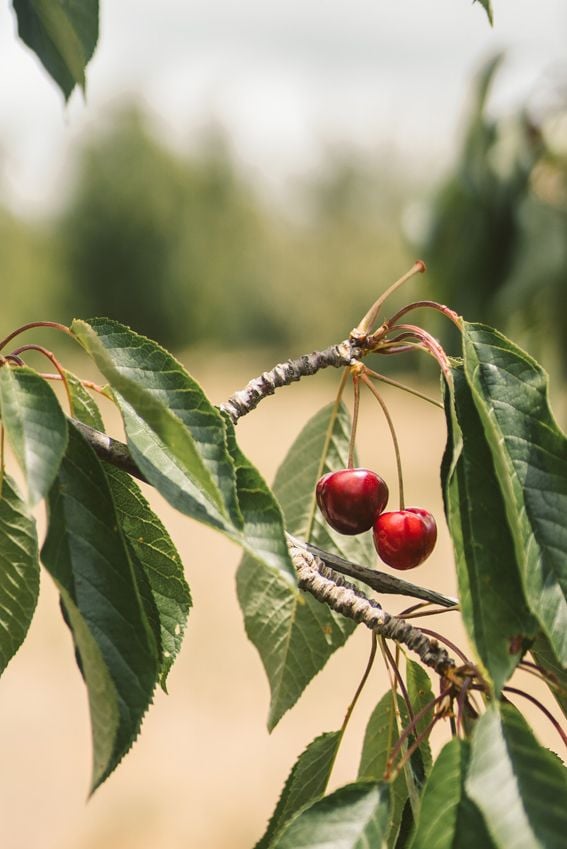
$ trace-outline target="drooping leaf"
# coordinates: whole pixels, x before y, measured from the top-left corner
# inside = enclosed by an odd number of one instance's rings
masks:
[[[466,323],[464,327],[464,359],[465,373],[489,444],[513,539],[527,604],[541,626],[561,663],[567,665],[567,504],[567,440],[556,424],[548,404],[546,375],[535,361],[501,334],[486,326]]]
[[[4,471],[0,494],[0,675],[17,651],[25,638],[35,610],[39,589],[39,568],[37,534],[34,521],[20,497],[14,484]]]
[[[388,828],[390,787],[386,784],[373,782],[359,782],[343,787],[326,797],[315,802],[292,818],[272,843],[269,849],[331,849],[381,849],[385,844],[385,836]]]
[[[418,663],[406,657],[406,685],[414,716],[427,706],[434,698],[429,676],[423,667]],[[431,748],[428,740],[424,740],[419,747],[425,775],[429,774],[432,764]],[[427,713],[416,722],[416,736],[424,733],[431,719],[431,715]]]
[[[95,360],[110,384],[122,412],[130,450],[135,461],[148,480],[176,509],[223,532],[270,569],[276,569],[293,588],[295,576],[285,541],[281,512],[269,489],[257,471],[237,449],[230,423],[208,400],[200,387],[171,355],[155,343],[108,319],[94,319],[89,323],[74,321],[72,330]],[[242,509],[249,514],[243,518]],[[250,499],[250,490],[256,494]]]
[[[474,2],[479,2],[484,9],[487,15],[489,21],[492,26],[494,22],[493,5],[491,0],[474,0]]]
[[[409,844],[409,849],[481,849],[494,849],[494,845],[487,832],[481,815],[476,807],[466,795],[465,784],[470,756],[469,743],[454,737],[442,750],[434,764],[430,775],[424,789],[414,832]]]
[[[498,693],[521,658],[525,641],[535,633],[537,626],[526,605],[513,541],[508,522],[504,501],[485,430],[477,411],[462,366],[452,368],[453,388],[447,392],[446,405],[448,440],[442,471],[446,513],[455,552],[461,609],[468,636]]]
[[[98,27],[99,5],[98,0],[13,0],[13,6],[17,16],[19,36],[36,54],[46,69],[61,89],[67,101],[76,84],[85,92],[85,69],[94,52],[98,39]]]
[[[401,696],[397,695],[397,710],[391,690],[388,690],[380,700],[372,712],[366,727],[358,773],[358,779],[368,779],[383,780],[389,757],[393,747],[399,739],[400,731],[398,713],[402,720],[405,725],[408,719],[405,705]],[[389,821],[386,836],[388,847],[393,847],[396,843],[405,804],[408,799],[408,790],[405,772],[402,769],[391,784]]]
[[[41,555],[43,563],[56,582],[72,626],[75,644],[80,656],[89,694],[93,740],[93,790],[110,774],[135,740],[145,713],[150,703],[159,672],[159,650],[141,598],[134,565],[122,533],[107,479],[99,461],[75,428],[70,428],[68,448],[49,496],[49,527]],[[110,716],[110,731],[103,719]]]
[[[567,771],[557,757],[539,745],[522,716],[512,706],[503,704],[500,711],[494,706],[487,710],[478,722],[472,740],[472,755],[466,783],[466,792],[481,811],[492,840],[499,849],[558,849],[564,846],[567,832]]]
[[[301,808],[321,798],[324,794],[342,737],[341,731],[324,733],[309,744],[296,761],[287,779],[276,807],[264,835],[256,845],[255,849],[268,849],[276,835],[290,818]]]
[[[6,434],[26,480],[29,506],[33,507],[46,496],[58,470],[67,442],[67,423],[58,401],[50,386],[38,373],[25,366],[12,368],[5,365],[0,371],[0,411]]]
[[[160,683],[165,690],[168,674],[181,647],[191,603],[191,597],[179,555],[167,531],[142,494],[139,486],[129,475],[108,465],[103,465],[104,470],[111,490],[121,529],[133,554],[135,563],[141,567],[145,581],[138,574],[138,582],[141,594],[147,589],[151,595],[151,603],[146,599],[145,610],[149,619],[155,616],[157,620],[158,640],[161,650]],[[75,418],[103,432],[104,424],[97,406],[89,393],[75,376],[66,373]]]
[[[554,696],[564,715],[567,717],[567,671],[558,661],[548,641],[543,634],[539,633],[530,650],[535,661],[544,671],[550,678],[550,689]]]
[[[271,698],[268,727],[273,728],[286,711],[293,706],[309,682],[323,667],[334,651],[344,644],[354,627],[350,621],[334,613],[309,595],[301,595],[275,574],[260,572],[250,558],[244,557],[237,574],[238,599],[243,612],[247,634],[258,650],[270,682]],[[273,491],[282,507],[287,531],[344,556],[362,560],[367,559],[368,545],[363,536],[340,538],[348,542],[337,542],[315,510],[314,496],[316,482],[322,473],[344,467],[347,461],[350,426],[347,410],[342,406],[336,410],[332,404],[325,407],[308,422],[292,445],[276,474]]]
[[[137,484],[128,474],[110,467],[105,469],[122,531],[146,577],[158,617],[162,656],[160,670],[160,682],[164,690],[169,672],[181,647],[191,604],[191,597],[179,555],[169,535],[160,520],[152,510]]]
[[[169,477],[175,468],[199,490],[206,501],[224,516],[238,522],[235,489],[234,471],[227,455],[223,420],[219,411],[211,405],[198,385],[172,356],[156,343],[109,319],[93,319],[88,322],[75,320],[71,327],[73,334],[92,357],[116,394],[120,407],[124,400],[148,427],[146,438],[138,441],[136,433],[127,432],[130,447],[137,446],[136,460],[143,456],[144,463],[142,470],[150,482],[156,487],[164,475]],[[159,439],[163,450],[156,470],[149,435]]]

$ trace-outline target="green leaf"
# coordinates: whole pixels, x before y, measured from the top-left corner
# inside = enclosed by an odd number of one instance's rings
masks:
[[[244,557],[237,574],[238,598],[244,617],[247,634],[259,653],[270,683],[271,699],[268,726],[272,730],[286,711],[294,705],[307,685],[322,668],[336,649],[342,646],[355,627],[353,623],[332,611],[309,595],[300,594],[278,575],[260,571],[249,558]],[[308,422],[290,448],[276,475],[273,490],[283,511],[286,527],[289,532],[342,555],[360,560],[368,559],[368,541],[363,537],[341,537],[337,542],[315,509],[314,495],[316,482],[322,473],[344,467],[347,462],[350,422],[346,409],[342,405],[337,411],[331,403],[325,407]]]
[[[137,448],[135,459],[140,461],[142,470],[152,485],[158,486],[163,479],[180,473],[202,496],[207,505],[238,524],[234,472],[227,454],[223,420],[219,411],[210,404],[200,387],[165,349],[117,322],[106,319],[93,319],[89,322],[75,320],[71,327],[73,334],[92,357],[113,390],[122,409],[124,401],[147,426],[141,434],[128,428],[131,419],[125,416],[129,446]]]
[[[181,647],[191,604],[191,596],[184,574],[183,566],[178,553],[168,533],[160,520],[152,510],[135,481],[123,472],[108,466],[105,471],[110,487],[121,529],[147,579],[158,617],[162,655],[160,670],[160,683],[165,691],[167,677]]]
[[[48,72],[59,86],[67,101],[76,84],[85,91],[85,69],[94,52],[98,39],[98,27],[99,7],[98,0],[13,0],[13,6],[17,16],[19,36],[36,54]]]
[[[369,782],[359,782],[343,787],[301,811],[287,825],[271,845],[270,849],[331,849],[380,849],[384,847],[389,818],[389,786],[383,783]]]
[[[383,779],[392,748],[399,739],[400,731],[398,713],[405,725],[408,720],[406,707],[401,696],[397,695],[397,709],[390,689],[384,695],[373,710],[366,727],[358,773],[358,779]],[[408,789],[405,773],[402,769],[391,785],[389,822],[386,834],[388,847],[394,846],[399,832],[404,807],[408,798]]]
[[[508,524],[511,530],[527,603],[540,624],[561,663],[567,665],[567,525],[567,440],[556,424],[549,407],[547,393],[547,376],[535,361],[501,334],[488,327],[467,323],[464,327],[464,358],[465,372],[491,451],[497,476],[504,499]]]
[[[39,589],[39,568],[37,535],[34,521],[20,497],[13,482],[4,472],[0,493],[0,675],[24,641],[35,610]]]
[[[498,849],[560,849],[564,847],[567,830],[567,771],[557,757],[539,745],[525,721],[515,709],[508,705],[503,705],[500,713],[496,707],[489,708],[478,722],[472,740],[472,756],[465,790],[481,811],[492,838]]]
[[[108,465],[103,465],[104,470],[110,487],[121,528],[136,562],[141,568],[146,580],[137,575],[141,593],[147,587],[151,596],[151,602],[145,604],[147,618],[155,616],[157,620],[158,641],[161,648],[160,683],[165,691],[168,674],[181,647],[191,603],[191,598],[179,555],[166,529],[152,510],[135,481],[128,475]],[[75,418],[103,432],[104,424],[97,406],[89,393],[76,377],[66,373]]]
[[[479,2],[486,12],[489,21],[492,26],[494,23],[493,9],[492,0],[474,0],[474,2]]]
[[[67,423],[57,399],[47,382],[34,371],[24,366],[12,368],[5,365],[0,371],[0,404],[1,416],[5,431],[16,458],[25,476],[28,493],[28,504],[33,507],[46,496],[58,470],[67,442]]]
[[[434,698],[429,675],[419,663],[406,658],[406,680],[408,693],[414,716],[427,706]],[[432,764],[432,758],[429,740],[424,740],[420,745],[419,750],[422,759],[425,775],[429,774]],[[416,735],[418,736],[425,731],[431,720],[431,714],[427,713],[416,723]]]
[[[274,837],[288,820],[300,809],[322,797],[326,788],[342,737],[342,733],[338,731],[324,733],[310,743],[296,761],[286,781],[279,800],[265,833],[254,849],[268,849]]]
[[[106,476],[95,454],[75,429],[70,427],[68,449],[49,497],[49,523],[47,536],[41,554],[43,563],[56,582],[72,626],[74,639],[83,667],[89,695],[93,741],[93,790],[110,774],[135,740],[145,713],[150,703],[159,672],[159,650],[141,598],[134,565],[120,529],[120,524]],[[110,727],[104,720],[109,717]]]
[[[548,641],[543,634],[539,633],[530,650],[535,662],[551,677],[552,681],[549,685],[550,689],[554,696],[564,715],[567,717],[567,670],[560,665]],[[558,686],[551,686],[555,684]]]
[[[454,738],[443,748],[434,764],[430,775],[424,789],[414,832],[408,849],[481,849],[493,849],[493,844],[478,810],[465,793],[465,783],[470,755],[468,742]]]
[[[495,688],[498,693],[521,659],[525,640],[533,635],[538,628],[526,604],[504,501],[484,427],[475,406],[462,366],[455,366],[452,370],[454,383],[446,398],[448,440],[442,471],[446,513],[454,548],[459,586],[459,596],[463,618],[468,635]]]

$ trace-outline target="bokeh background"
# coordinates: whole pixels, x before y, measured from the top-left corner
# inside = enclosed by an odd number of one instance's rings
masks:
[[[16,40],[14,15],[6,4],[0,11],[0,293],[2,334],[25,321],[108,314],[176,350],[216,402],[280,359],[341,340],[384,288],[421,255],[430,268],[400,296],[438,298],[473,320],[489,321],[511,334],[547,365],[557,417],[566,423],[564,385],[567,366],[567,11],[563,0],[495,0],[496,26],[491,31],[481,8],[464,0],[274,0],[102,2],[100,45],[88,70],[87,102],[75,93],[67,107],[32,54]],[[265,733],[268,693],[258,659],[246,641],[233,590],[238,553],[230,544],[152,499],[182,553],[195,602],[184,649],[170,678],[170,697],[158,695],[137,744],[111,780],[85,805],[90,764],[87,703],[53,591],[47,578],[29,639],[0,681],[0,819],[5,849],[247,848],[259,837],[293,759],[318,732],[338,727],[365,663],[369,638],[357,632],[270,737]],[[282,392],[239,425],[241,444],[269,480],[306,419],[335,394],[336,375],[323,375]],[[445,434],[438,411],[393,393],[386,393],[399,432],[411,498],[442,514],[437,471]],[[364,464],[396,477],[384,424],[368,400],[363,409],[359,451]],[[355,772],[365,719],[387,683],[377,668],[356,715],[332,782],[346,782]],[[434,587],[455,593],[449,540],[442,529],[440,545],[418,578]],[[428,363],[388,363],[407,379],[435,392],[435,375]],[[426,325],[451,349],[456,341],[442,324],[425,315]],[[542,740],[557,749],[552,731],[539,723]],[[443,627],[464,645],[458,625],[447,623]]]

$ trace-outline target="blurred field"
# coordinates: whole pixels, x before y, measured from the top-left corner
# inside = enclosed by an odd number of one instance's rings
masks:
[[[150,492],[150,496],[181,551],[194,599],[185,645],[170,678],[170,696],[158,693],[140,738],[119,769],[87,804],[91,752],[86,694],[75,666],[70,638],[58,612],[56,596],[47,577],[43,582],[40,604],[29,638],[0,681],[0,816],[2,849],[231,849],[250,849],[261,834],[292,763],[304,746],[320,732],[338,728],[365,665],[371,640],[360,628],[343,651],[334,657],[270,737],[265,730],[268,702],[267,683],[254,649],[247,643],[234,592],[234,574],[239,558],[239,550],[219,536],[174,513]],[[429,562],[411,578],[452,595],[455,591],[450,544],[443,524],[438,469],[445,436],[441,411],[395,390],[385,391],[399,434],[404,462],[408,502],[429,507],[440,519],[440,541]],[[241,445],[269,480],[305,420],[334,396],[337,374],[319,376],[286,389],[264,403],[237,427]],[[364,726],[370,711],[387,686],[383,667],[378,661],[351,723],[333,778],[334,787],[355,777]],[[269,359],[241,362],[235,357],[223,362],[203,360],[190,367],[214,401],[220,401],[272,363]],[[395,486],[395,467],[390,443],[379,409],[365,396],[361,415],[360,462],[380,471]],[[431,624],[465,646],[457,614],[448,614]],[[555,731],[537,718],[541,741],[559,752]],[[384,605],[395,613],[409,602],[388,598]],[[450,731],[444,727],[434,738],[437,748]]]

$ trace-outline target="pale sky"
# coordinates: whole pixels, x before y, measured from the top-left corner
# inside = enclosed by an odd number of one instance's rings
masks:
[[[529,99],[543,79],[554,75],[566,57],[567,7],[565,0],[495,0],[495,27],[491,30],[482,9],[468,0],[160,0],[101,0],[101,42],[88,71],[88,97],[86,105],[76,92],[66,110],[60,94],[32,54],[14,36],[16,20],[9,4],[0,5],[0,163],[5,195],[16,208],[42,210],[56,197],[65,175],[65,153],[72,142],[100,122],[105,109],[131,93],[139,93],[164,137],[176,146],[189,143],[192,133],[214,118],[222,122],[228,130],[240,162],[254,174],[274,184],[316,163],[322,145],[331,139],[369,149],[391,146],[418,164],[422,160],[441,164],[451,156],[470,76],[485,56],[504,46],[510,53],[495,94],[492,108],[503,111]]]

